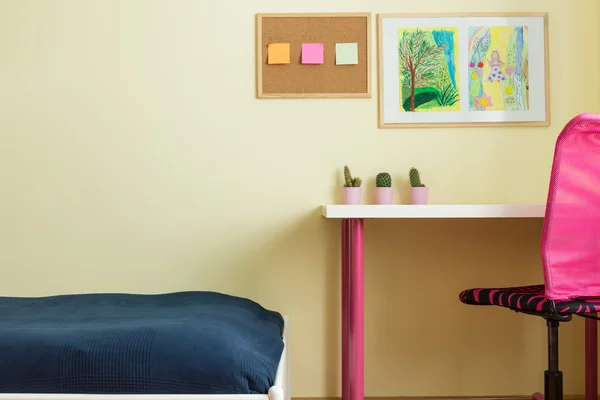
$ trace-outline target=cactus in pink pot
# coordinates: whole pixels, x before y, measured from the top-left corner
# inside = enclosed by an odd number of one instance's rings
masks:
[[[353,177],[348,166],[344,166],[344,203],[348,205],[355,205],[360,204],[361,200],[361,196],[362,188],[361,189],[362,182],[361,178],[357,177]]]
[[[421,182],[421,178],[418,169],[411,167],[409,171],[409,176],[411,187],[411,203],[421,205],[427,204],[428,198],[429,189],[426,185]]]
[[[376,202],[378,204],[392,204],[393,200],[393,195],[392,180],[390,174],[386,172],[382,172],[376,175],[376,190],[375,188]]]

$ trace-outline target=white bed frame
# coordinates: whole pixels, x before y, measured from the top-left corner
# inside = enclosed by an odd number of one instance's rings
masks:
[[[84,394],[0,394],[0,400],[147,400],[252,400],[291,400],[290,391],[290,382],[291,378],[290,369],[290,349],[289,316],[284,316],[284,328],[283,333],[284,349],[278,367],[274,384],[269,390],[268,395],[223,394],[221,395],[153,395],[138,394],[132,395],[106,395]]]

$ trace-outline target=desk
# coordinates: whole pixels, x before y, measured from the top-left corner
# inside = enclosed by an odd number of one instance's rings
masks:
[[[341,220],[342,303],[342,400],[364,400],[364,219],[377,218],[393,219],[400,218],[543,218],[545,214],[545,204],[503,204],[499,205],[322,205],[322,217]],[[586,400],[597,400],[597,325],[595,320],[586,319],[585,339],[586,369],[585,388]]]

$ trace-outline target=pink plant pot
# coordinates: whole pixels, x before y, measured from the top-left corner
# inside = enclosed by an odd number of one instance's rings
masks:
[[[357,205],[361,204],[361,196],[362,188],[360,187],[344,187],[344,204],[349,205]]]
[[[411,199],[411,203],[415,205],[424,205],[428,203],[428,199],[429,189],[428,187],[411,187],[410,190]]]
[[[391,187],[376,187],[375,190],[376,203],[380,205],[387,205],[392,204],[393,200],[393,188]]]

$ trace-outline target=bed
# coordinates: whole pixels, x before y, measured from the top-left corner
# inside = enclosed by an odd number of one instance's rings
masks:
[[[248,299],[214,292],[197,291],[147,295],[133,294],[76,294],[33,298],[13,297],[0,297],[0,400],[133,400],[143,398],[158,400],[178,399],[195,400],[290,400],[289,345],[289,318]]]

